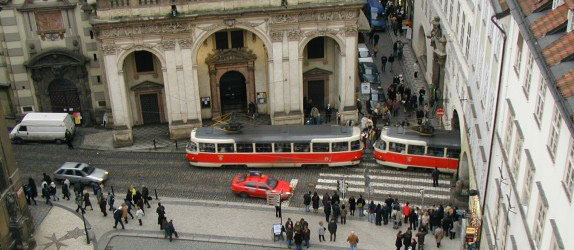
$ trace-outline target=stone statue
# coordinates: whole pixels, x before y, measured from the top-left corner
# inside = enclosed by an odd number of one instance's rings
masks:
[[[432,39],[431,40],[431,48],[432,46],[435,50],[437,47],[436,41],[438,41],[442,36],[443,38],[442,29],[440,25],[440,17],[437,16],[436,15],[431,23],[433,27],[431,31],[431,35],[426,38]]]
[[[18,213],[19,207],[18,209],[17,199],[16,195],[12,192],[11,192],[7,194],[7,196],[6,203],[9,216],[11,221],[14,222],[18,220]]]

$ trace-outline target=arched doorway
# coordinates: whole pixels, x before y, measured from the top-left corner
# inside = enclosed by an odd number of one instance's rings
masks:
[[[77,88],[75,84],[71,81],[67,79],[60,78],[52,81],[48,86],[48,92],[51,104],[52,112],[65,112],[70,113],[77,112],[81,112],[81,103]]]
[[[451,119],[451,129],[454,130],[460,130],[460,126],[458,114],[457,110],[454,110],[453,113],[453,115]]]
[[[219,87],[221,102],[221,109],[223,114],[234,111],[238,111],[241,112],[246,110],[247,102],[247,95],[246,80],[244,76],[240,72],[236,71],[228,71],[221,76],[219,83]]]

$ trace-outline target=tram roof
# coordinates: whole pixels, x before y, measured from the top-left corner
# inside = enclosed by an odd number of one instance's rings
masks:
[[[279,141],[300,142],[310,142],[311,139],[346,138],[353,136],[353,131],[356,127],[352,127],[333,125],[259,125],[261,126],[243,127],[239,133],[228,133],[218,127],[202,127],[197,129],[196,132],[195,137],[199,139],[232,139],[238,142],[275,142]]]
[[[442,130],[435,130],[432,136],[421,136],[418,132],[408,129],[404,134],[399,127],[387,127],[387,136],[400,139],[418,141],[424,141],[428,145],[443,147],[453,147],[458,148],[461,146],[460,135],[460,131]]]

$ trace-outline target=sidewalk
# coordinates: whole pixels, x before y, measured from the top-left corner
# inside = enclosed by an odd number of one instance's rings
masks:
[[[285,248],[285,241],[272,242],[271,226],[280,220],[275,217],[274,208],[270,206],[241,203],[165,198],[160,201],[165,206],[167,219],[172,219],[180,238],[171,243],[163,238],[163,232],[159,230],[156,213],[157,203],[154,199],[151,209],[146,209],[146,215],[143,220],[143,226],[139,226],[137,220],[129,220],[125,230],[111,228],[114,222],[111,213],[105,218],[96,206],[93,212],[88,209],[85,215],[89,230],[94,236],[90,245],[87,245],[81,215],[74,212],[75,206],[72,200],[68,201],[61,200],[55,203],[37,230],[35,235],[39,249],[92,249],[101,250],[120,249],[124,250],[137,249],[262,249]],[[305,213],[302,208],[283,207],[283,223],[288,217],[295,221],[303,218],[310,223],[311,235],[311,249],[348,249],[346,239],[352,229],[360,237],[359,249],[396,249],[394,244],[397,231],[389,225],[379,227],[367,222],[365,217],[349,216],[346,225],[338,224],[337,241],[319,243],[317,236],[318,222],[324,220],[323,213]],[[462,239],[458,233],[456,240],[443,239],[441,249],[461,249]],[[437,249],[431,233],[426,238],[426,249]],[[32,210],[45,205],[31,206]],[[401,231],[407,229],[404,224]],[[92,204],[96,203],[94,198]]]

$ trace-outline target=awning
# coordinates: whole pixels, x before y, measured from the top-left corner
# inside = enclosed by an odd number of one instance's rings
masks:
[[[359,19],[358,22],[359,28],[359,32],[370,32],[371,30],[370,24],[368,20],[363,11],[359,11],[360,13]]]

